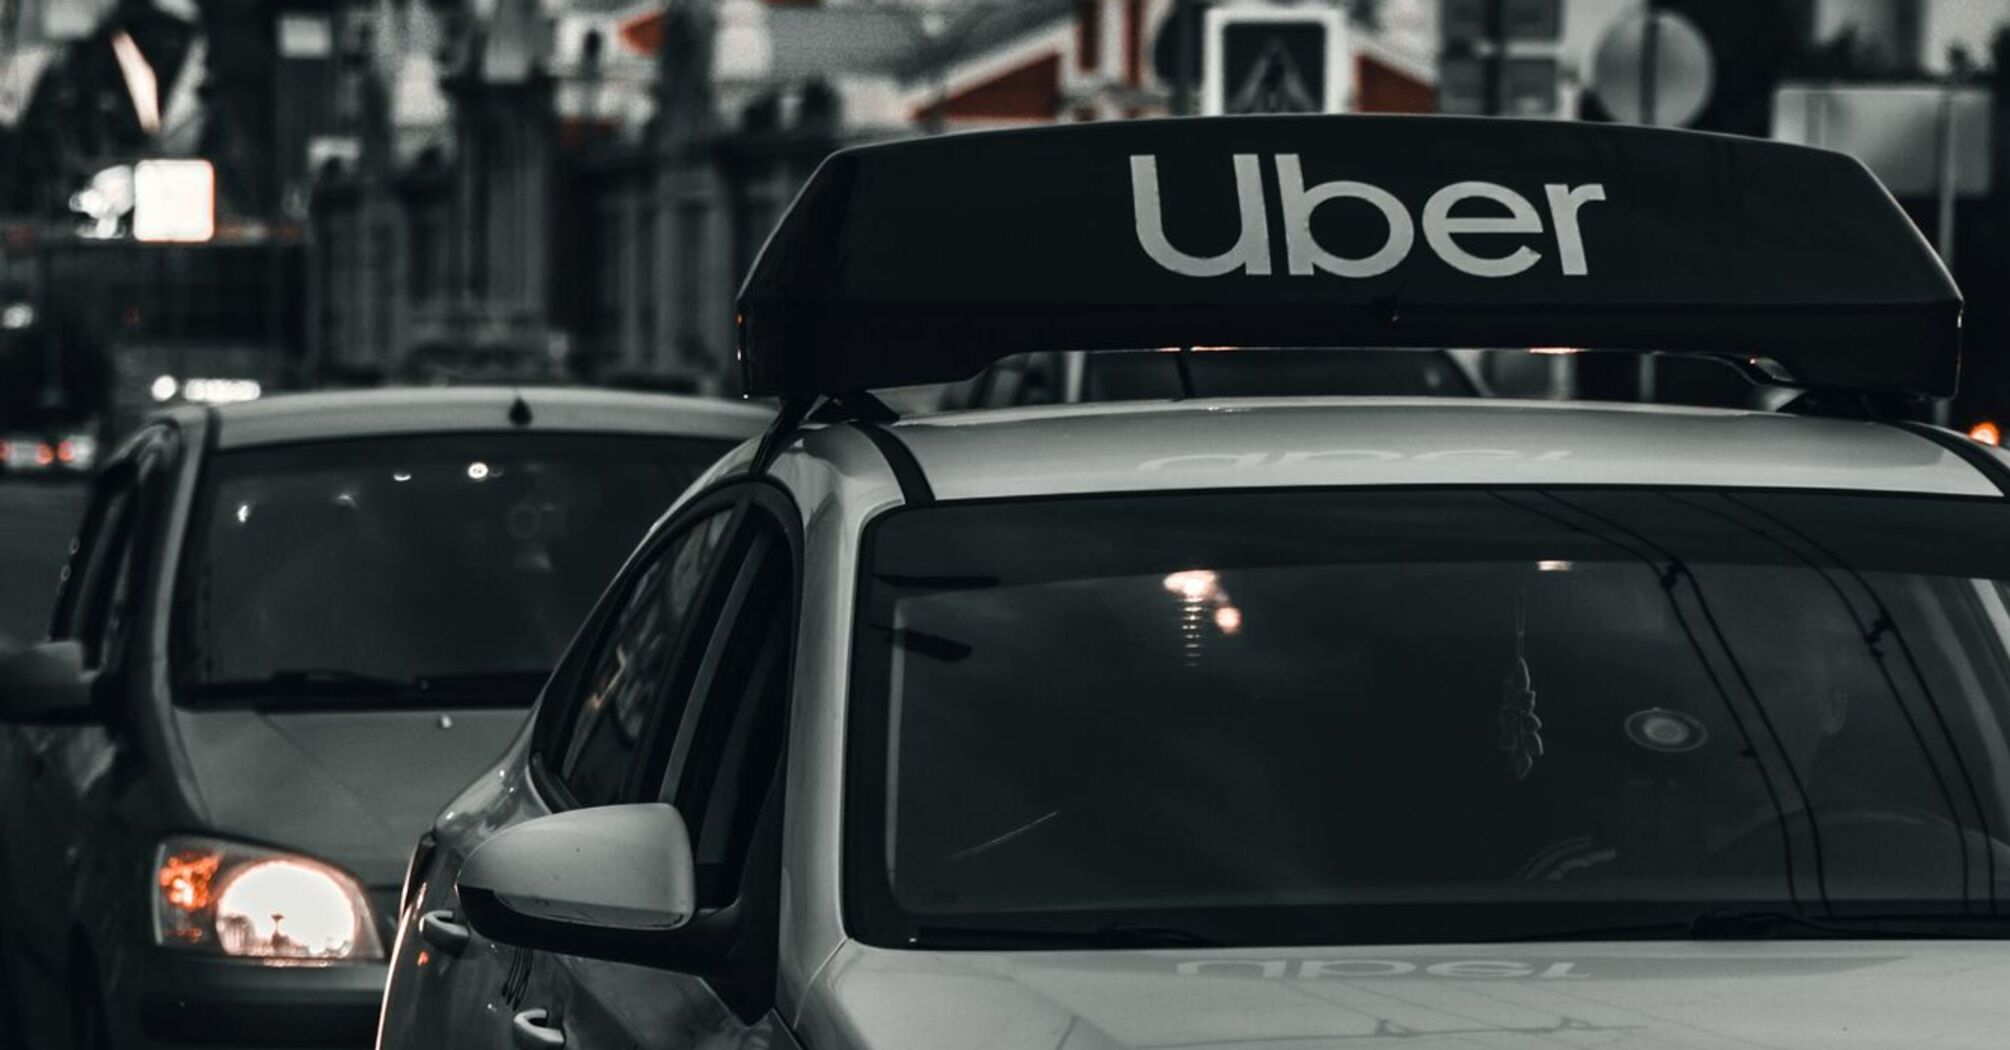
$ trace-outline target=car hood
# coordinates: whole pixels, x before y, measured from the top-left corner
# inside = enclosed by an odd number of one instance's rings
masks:
[[[853,1050],[927,1046],[934,1050],[1108,1050],[1179,1047],[1183,1050],[1323,1050],[1381,1045],[1411,1050],[1537,1050],[1598,1045],[1633,1048],[1780,1048],[1999,1047],[2010,1027],[2010,950],[1995,942],[1779,942],[1775,941],[1463,946],[1000,954],[905,952],[846,945],[820,975],[802,1018],[811,1045]]]
[[[442,807],[492,764],[524,722],[524,709],[391,710],[276,713],[252,710],[176,711],[202,829],[221,836],[303,851],[348,869],[371,888],[397,887],[413,847]]]

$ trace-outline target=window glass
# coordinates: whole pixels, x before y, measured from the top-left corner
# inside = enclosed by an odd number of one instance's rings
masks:
[[[717,664],[683,769],[670,771],[677,786],[671,794],[691,833],[698,874],[701,905],[720,906],[730,901],[738,884],[742,861],[762,804],[779,765],[788,687],[787,674],[791,632],[791,578],[788,548],[773,535],[751,546],[749,560],[742,568],[745,595],[730,630],[717,649]]]
[[[1347,395],[1404,396],[1473,396],[1475,388],[1446,353],[1325,348],[1321,349],[1272,349],[1253,352],[1196,352],[1189,355],[1188,366],[1196,392],[1208,397]],[[1084,400],[1105,401],[1178,398],[1182,393],[1175,355],[1133,352],[1087,354]]]
[[[179,591],[183,700],[197,704],[329,702],[331,696],[369,695],[371,702],[525,704],[532,698],[609,579],[666,506],[726,448],[723,442],[581,434],[484,433],[331,442],[227,452],[216,456],[197,513],[191,560]]]
[[[173,432],[163,431],[137,457],[137,480],[122,538],[108,568],[103,606],[95,625],[94,644],[89,648],[97,655],[96,666],[116,663],[125,648],[144,588],[145,575],[153,569],[152,546],[157,540],[151,533],[162,516],[174,478],[168,464],[178,441]]]
[[[60,627],[66,636],[84,642],[86,666],[98,669],[114,659],[127,634],[145,565],[143,523],[157,517],[171,479],[162,465],[172,446],[172,433],[155,428],[122,465],[102,475],[93,512],[88,516],[88,533],[82,537],[65,587],[75,586],[75,603],[65,600],[69,617]]]
[[[691,525],[640,572],[620,608],[608,622],[585,681],[585,693],[574,722],[562,775],[573,796],[582,806],[616,802],[640,741],[658,702],[676,705],[662,716],[673,726],[684,698],[662,696],[671,659],[686,629],[713,554],[731,522],[731,509],[721,509]]]
[[[75,587],[76,600],[65,634],[84,643],[86,665],[99,667],[104,628],[114,589],[130,550],[129,540],[136,496],[130,470],[121,472],[104,496],[91,533],[85,538],[75,557],[76,571],[66,585]]]
[[[89,648],[92,666],[108,665],[116,662],[129,633],[140,583],[142,537],[139,522],[143,515],[137,510],[130,517],[124,540],[115,552],[108,573],[105,595]]]
[[[1320,396],[1471,397],[1480,392],[1449,352],[1347,348],[1198,348],[1185,357],[1184,365],[1195,394],[1206,397]],[[1140,350],[1075,354],[1040,352],[1005,357],[968,383],[957,396],[984,407],[1055,403],[1075,399],[1094,402],[1177,399],[1184,394],[1179,353]],[[1070,369],[1079,369],[1080,382],[1071,388]]]
[[[1220,493],[939,506],[898,512],[875,529],[855,662],[851,873],[876,943],[901,943],[917,929],[1176,927],[1228,944],[1481,940],[1686,918],[1710,907],[1962,912],[2010,894],[2010,679],[2005,679],[2010,510],[1996,502],[1823,494],[1501,489],[1490,491]]]

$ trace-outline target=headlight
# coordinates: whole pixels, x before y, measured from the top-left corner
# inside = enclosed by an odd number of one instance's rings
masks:
[[[278,963],[382,959],[383,951],[364,891],[351,876],[324,863],[303,856],[201,837],[175,836],[163,842],[156,857],[153,913],[156,944]]]

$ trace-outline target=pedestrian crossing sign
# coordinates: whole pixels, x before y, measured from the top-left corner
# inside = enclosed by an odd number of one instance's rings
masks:
[[[1344,16],[1337,7],[1322,5],[1285,6],[1271,3],[1238,3],[1209,8],[1204,27],[1202,112],[1207,115],[1342,112],[1349,106],[1353,79]]]

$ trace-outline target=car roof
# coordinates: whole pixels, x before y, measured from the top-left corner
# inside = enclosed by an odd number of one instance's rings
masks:
[[[772,411],[756,405],[707,398],[584,388],[526,387],[421,387],[368,389],[285,395],[218,406],[212,410],[218,425],[218,447],[225,449],[287,443],[408,434],[483,431],[580,432],[695,437],[737,441],[758,433],[772,417]],[[512,422],[512,407],[520,396],[530,412],[529,424]]]
[[[1982,471],[1930,437],[1890,424],[1751,411],[1608,403],[1374,398],[1266,398],[1058,406],[949,413],[900,421],[890,428],[911,453],[937,500],[956,500],[1115,492],[1317,486],[1583,484],[1817,489],[1991,497],[2005,494]]]

